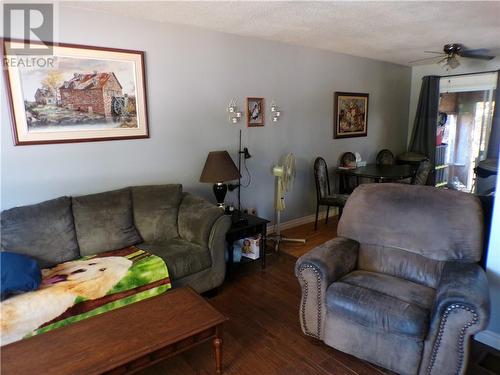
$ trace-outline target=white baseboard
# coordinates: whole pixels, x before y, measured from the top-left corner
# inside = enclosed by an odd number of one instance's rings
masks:
[[[315,214],[306,216],[290,220],[285,222],[281,222],[281,230],[285,230],[309,223],[315,221]],[[268,224],[267,229],[267,233],[271,234],[275,232],[275,224]],[[329,217],[336,216],[338,212],[336,207],[332,207],[330,210]],[[318,220],[323,220],[326,216],[326,210],[324,210],[319,212]]]
[[[475,340],[494,348],[498,350],[500,350],[500,334],[497,333],[490,330],[486,330],[478,333],[479,334],[474,335]]]

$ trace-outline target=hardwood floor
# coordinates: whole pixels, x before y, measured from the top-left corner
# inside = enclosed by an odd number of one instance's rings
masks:
[[[234,279],[225,283],[217,295],[208,300],[230,319],[224,328],[223,363],[224,374],[231,375],[281,374],[356,375],[382,375],[383,371],[367,363],[328,347],[321,342],[305,336],[300,329],[298,308],[300,300],[300,289],[294,275],[295,258],[285,254],[271,254],[268,259],[268,264],[265,270],[261,270],[258,263],[248,264],[235,272]],[[214,361],[211,345],[207,343],[167,360],[141,372],[141,374],[166,374],[171,375],[214,374]]]
[[[233,279],[224,283],[216,296],[208,299],[214,306],[230,319],[224,328],[223,359],[223,373],[229,375],[264,375],[268,374],[287,375],[373,375],[394,374],[329,347],[317,340],[307,337],[302,333],[299,322],[300,287],[294,275],[294,266],[297,257],[336,235],[337,218],[333,216],[326,226],[323,219],[314,233],[312,223],[284,231],[285,235],[295,238],[307,238],[307,244],[286,243],[282,246],[281,253],[272,253],[268,256],[267,268],[261,271],[260,262],[244,265],[234,272]],[[144,375],[201,375],[214,374],[214,359],[211,344],[206,343],[140,372]],[[496,369],[499,360],[496,352],[474,341],[469,367],[468,375],[491,375],[500,374],[500,369]]]
[[[338,216],[331,216],[326,225],[324,219],[318,221],[318,226],[316,231],[314,231],[314,222],[309,223],[293,228],[282,231],[282,234],[291,238],[306,238],[306,243],[304,244],[292,242],[281,242],[281,251],[291,255],[297,258],[330,239],[336,237],[337,233],[336,234],[338,220]]]

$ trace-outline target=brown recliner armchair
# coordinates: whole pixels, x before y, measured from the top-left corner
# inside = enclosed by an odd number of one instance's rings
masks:
[[[300,319],[303,333],[324,341],[328,345],[401,374],[460,374],[465,373],[471,336],[487,327],[490,307],[486,275],[478,265],[482,250],[482,220],[480,203],[474,196],[459,192],[436,189],[432,187],[397,184],[365,184],[358,187],[348,200],[338,226],[338,237],[314,249],[297,260],[296,275],[302,288]]]

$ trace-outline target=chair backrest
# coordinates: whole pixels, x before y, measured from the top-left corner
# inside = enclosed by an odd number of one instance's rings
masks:
[[[316,157],[314,164],[314,173],[316,188],[317,196],[317,200],[324,198],[330,194],[330,186],[329,181],[328,170],[326,162],[322,157]]]
[[[350,193],[354,190],[356,186],[358,181],[355,177],[351,176],[342,175],[340,178],[342,179],[342,185],[343,189],[342,189],[341,193]],[[346,152],[341,155],[339,162],[339,167],[349,167],[356,166],[356,157],[354,153],[350,152]]]
[[[429,159],[423,159],[419,164],[418,168],[414,177],[412,180],[412,184],[417,185],[426,185],[427,183],[428,178],[432,168],[432,164],[430,163]]]
[[[394,165],[395,163],[395,159],[394,155],[391,151],[387,149],[384,149],[378,152],[376,159],[376,164],[379,165]]]
[[[358,265],[360,269],[390,274],[434,287],[439,281],[441,267],[445,261],[477,262],[481,259],[483,225],[481,204],[475,196],[460,192],[431,187],[389,183],[387,184],[362,184],[351,195],[345,207],[337,229],[338,235],[355,240],[361,244]]]
[[[356,157],[354,153],[350,152],[346,152],[342,154],[340,158],[339,166],[343,167],[347,167],[352,165],[353,163],[355,166],[356,161]]]

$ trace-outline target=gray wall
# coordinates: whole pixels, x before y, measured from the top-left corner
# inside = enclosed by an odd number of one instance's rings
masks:
[[[331,166],[335,165],[340,154],[346,151],[360,152],[364,159],[373,161],[378,150],[388,148],[396,152],[402,151],[406,143],[410,78],[410,69],[406,67],[312,49],[206,31],[200,29],[121,18],[105,14],[71,9],[61,3],[59,38],[62,42],[143,50],[146,54],[150,139],[53,145],[13,146],[5,96],[2,97],[1,186],[2,208],[32,203],[59,196],[92,193],[130,185],[181,182],[187,190],[197,192],[212,199],[211,187],[198,182],[207,153],[212,150],[227,149],[236,161],[238,130],[243,129],[243,141],[254,157],[247,162],[253,178],[251,186],[241,192],[246,207],[256,207],[261,215],[271,218],[273,212],[274,180],[270,173],[272,166],[284,152],[294,152],[297,159],[297,175],[295,187],[288,198],[284,220],[305,216],[314,213],[315,193],[311,165],[316,156],[322,155]],[[332,140],[333,91],[369,92],[370,96],[368,137],[339,140]],[[283,110],[283,119],[276,125],[266,120],[266,127],[247,129],[244,123],[235,126],[228,123],[226,109],[229,100],[234,97],[242,108],[245,96],[261,96],[266,98],[266,112],[273,97]],[[233,193],[225,201],[236,201]]]

